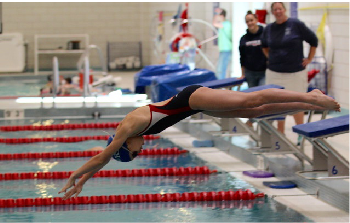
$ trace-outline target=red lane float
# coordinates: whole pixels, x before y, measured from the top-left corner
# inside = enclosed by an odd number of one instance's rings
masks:
[[[108,140],[109,136],[107,135],[98,135],[96,136],[82,136],[76,137],[78,136],[70,137],[56,137],[36,138],[0,138],[0,143],[15,144],[31,143],[44,142],[54,142],[71,143],[84,141],[93,140],[104,140],[104,141]],[[142,137],[146,140],[155,140],[160,138],[160,136],[150,135],[145,135]]]
[[[69,124],[59,124],[45,125],[35,126],[31,125],[11,126],[2,126],[0,127],[0,131],[54,131],[67,130],[88,129],[112,128],[116,128],[119,124],[119,122],[112,122],[108,123],[89,123]]]
[[[69,151],[65,152],[58,152],[36,153],[24,153],[4,154],[0,154],[0,160],[8,160],[29,159],[50,158],[61,158],[82,157],[91,157],[96,155],[100,153],[102,151]],[[179,148],[175,147],[172,148],[168,147],[170,148],[165,148],[151,149],[149,148],[143,149],[139,155],[177,155],[189,152],[186,150],[180,150]]]
[[[213,201],[191,202],[161,202],[135,203],[131,206],[126,203],[115,203],[103,204],[105,205],[109,205],[109,208],[121,210],[133,210],[131,211],[140,210],[160,210],[165,208],[169,209],[188,208],[198,208],[198,207],[214,209],[214,208],[227,209],[253,209],[255,204],[263,204],[265,203],[264,199],[255,199],[253,200],[241,200]],[[53,206],[49,205],[47,206],[43,206],[31,207],[33,212],[47,212],[45,211],[53,212],[82,211],[91,211],[91,207],[88,205],[81,206],[79,205],[57,205]],[[0,208],[0,213],[6,213],[14,210],[9,210],[6,208]],[[19,207],[19,212],[21,208],[29,208],[27,207]],[[11,207],[10,209],[18,208],[16,207]]]
[[[204,192],[193,192],[177,193],[155,194],[139,194],[117,195],[87,196],[83,196],[75,198],[70,198],[64,201],[61,197],[45,198],[30,198],[8,199],[0,199],[0,208],[27,207],[36,206],[59,205],[96,204],[119,203],[133,203],[156,202],[187,202],[210,201],[221,201],[244,200],[252,200],[265,197],[264,193],[259,193],[255,194],[248,189],[245,191],[241,190],[235,191]]]
[[[165,168],[143,169],[121,170],[102,170],[94,174],[93,177],[142,177],[165,176],[184,176],[198,174],[207,174],[216,173],[218,170],[211,170],[206,166],[198,167],[185,167],[187,168],[182,167],[176,168],[177,167],[169,168]],[[13,180],[36,179],[60,179],[69,178],[74,171],[56,171],[54,172],[33,172],[11,173],[6,173],[0,174],[0,180]]]

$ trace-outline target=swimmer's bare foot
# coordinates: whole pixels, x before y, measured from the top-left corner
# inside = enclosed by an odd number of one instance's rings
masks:
[[[315,98],[315,105],[321,106],[330,110],[340,111],[340,106],[338,102],[337,102],[332,98],[324,94],[319,90],[317,89],[315,89],[308,93],[314,96]]]

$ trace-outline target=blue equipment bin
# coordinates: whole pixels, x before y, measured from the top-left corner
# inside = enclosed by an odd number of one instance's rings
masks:
[[[160,65],[153,65],[145,66],[140,72],[136,73],[134,77],[135,93],[139,93],[144,94],[145,92],[145,87],[151,85],[152,80],[156,77],[182,71],[189,70],[189,68],[187,65],[179,64],[162,64]]]

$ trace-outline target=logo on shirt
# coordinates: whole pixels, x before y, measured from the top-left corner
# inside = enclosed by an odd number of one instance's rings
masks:
[[[290,35],[291,33],[291,27],[287,27],[285,30],[285,35]]]
[[[254,41],[250,41],[246,42],[246,46],[257,46],[261,45],[261,40],[252,40]]]

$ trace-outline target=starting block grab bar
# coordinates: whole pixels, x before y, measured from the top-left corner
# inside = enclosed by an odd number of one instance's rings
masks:
[[[341,117],[332,118],[310,123],[299,125],[293,127],[293,131],[304,136],[313,146],[313,171],[302,171],[298,172],[299,175],[305,178],[313,180],[341,179],[349,179],[349,161],[344,157],[327,142],[325,138],[350,132],[349,131],[349,115],[339,116]],[[328,171],[328,177],[306,177],[301,174],[306,173],[310,173],[317,172],[320,171]]]

